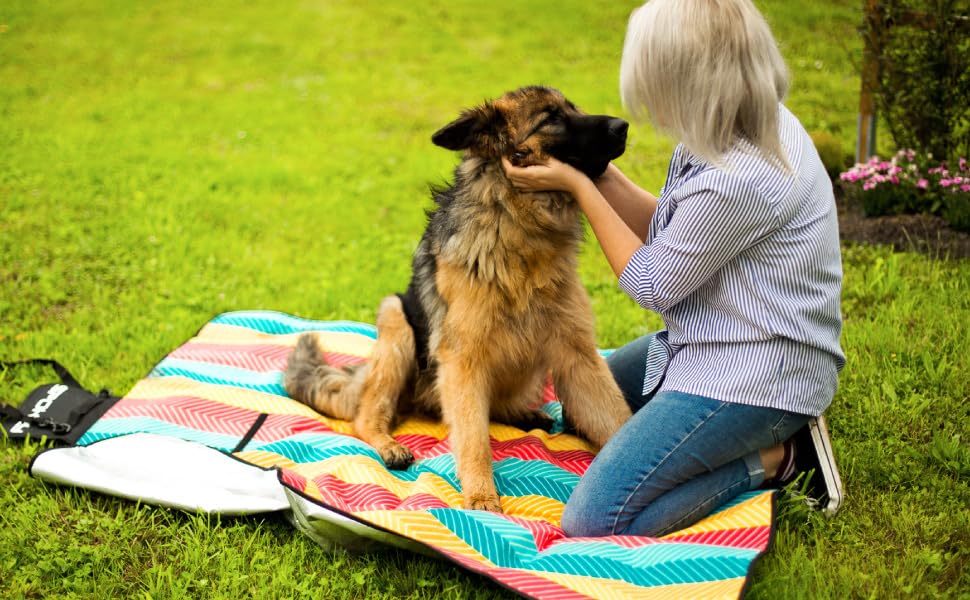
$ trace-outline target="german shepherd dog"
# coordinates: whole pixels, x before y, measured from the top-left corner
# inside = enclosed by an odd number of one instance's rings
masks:
[[[577,273],[577,254],[583,231],[578,204],[571,195],[561,192],[522,192],[514,188],[503,171],[502,156],[519,166],[542,163],[551,156],[572,165],[591,177],[598,177],[625,148],[627,123],[614,117],[586,115],[556,90],[536,86],[522,88],[464,113],[431,136],[433,144],[464,153],[450,187],[432,191],[436,207],[428,213],[429,221],[413,257],[412,278],[406,292],[383,299],[376,318],[378,337],[369,362],[349,369],[327,366],[314,334],[303,334],[289,358],[284,382],[289,395],[322,413],[353,422],[354,432],[377,451],[390,469],[404,468],[414,460],[412,453],[389,435],[397,415],[410,409],[441,416],[448,426],[465,508],[502,511],[494,482],[489,439],[489,419],[529,428],[551,426],[551,419],[539,410],[544,383],[550,371],[567,420],[592,443],[601,446],[632,415],[605,362],[597,353],[591,307]]]

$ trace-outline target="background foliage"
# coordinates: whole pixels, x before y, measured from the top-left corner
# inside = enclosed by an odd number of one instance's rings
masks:
[[[970,3],[966,0],[882,0],[874,16],[865,21],[864,34],[881,48],[878,58],[879,72],[877,98],[881,114],[898,148],[911,149],[954,164],[959,156],[970,157]]]

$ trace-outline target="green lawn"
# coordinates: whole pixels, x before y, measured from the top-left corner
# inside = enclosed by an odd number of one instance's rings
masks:
[[[56,356],[87,385],[125,392],[159,360],[218,312],[257,307],[322,319],[372,320],[380,297],[404,287],[429,200],[428,185],[449,178],[457,156],[430,144],[430,134],[466,107],[525,83],[553,84],[588,111],[620,114],[616,75],[629,2],[428,0],[424,2],[328,1],[234,3],[6,0],[0,4],[0,359]],[[842,513],[829,520],[786,501],[773,548],[756,568],[749,598],[970,597],[970,363],[970,264],[864,247],[845,247],[844,345],[849,361],[828,419],[849,499]],[[43,484],[25,474],[36,448],[0,443],[0,594],[9,597],[495,597],[507,591],[447,564],[397,551],[361,556],[322,549],[278,518],[223,519],[195,516]],[[811,131],[829,131],[853,149],[861,2],[760,0],[794,75],[789,105]],[[592,296],[602,346],[616,346],[661,324],[623,295],[590,235],[581,260],[582,277]],[[642,125],[634,128],[622,168],[648,188],[660,188],[672,144]],[[0,400],[17,403],[50,372],[0,370]]]

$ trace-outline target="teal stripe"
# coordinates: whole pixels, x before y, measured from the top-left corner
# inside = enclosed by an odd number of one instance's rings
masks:
[[[315,331],[324,331],[354,333],[364,335],[375,340],[377,336],[376,326],[353,321],[313,321],[273,311],[237,311],[222,314],[214,318],[210,323],[242,327],[267,334],[288,334]]]
[[[427,510],[457,536],[498,566],[508,568],[526,568],[538,553],[532,533],[527,529],[497,514],[484,511],[475,511],[437,508]]]
[[[240,441],[241,437],[202,431],[176,425],[149,417],[126,417],[124,418],[111,418],[98,420],[78,441],[78,445],[84,446],[99,440],[122,436],[137,433],[151,433],[173,437],[202,444],[226,452],[232,451]]]
[[[170,367],[164,367],[160,366],[153,370],[151,376],[156,377],[182,377],[209,384],[221,385],[252,390],[284,397],[289,397],[281,382],[279,383],[250,383],[240,382],[236,380],[217,377],[208,375],[192,370]]]
[[[771,494],[776,493],[772,490],[756,490],[743,493],[724,504],[710,514],[713,515],[717,514],[763,494]]]
[[[282,371],[262,372],[256,372],[240,368],[194,361],[166,358],[155,367],[150,375],[154,377],[165,376],[177,376],[207,383],[250,389],[285,397],[289,397],[283,386],[283,375]]]
[[[415,473],[415,479],[422,473],[431,473],[437,475],[446,481],[456,490],[460,490],[461,488],[457,475],[457,469],[454,457],[451,453],[449,453],[425,459],[409,467],[408,471]],[[395,474],[398,472],[390,471]]]
[[[501,495],[515,496],[534,495],[542,495],[565,503],[568,499],[579,480],[579,476],[548,462],[537,460],[524,460],[516,458],[506,458],[494,464],[496,485]]]
[[[562,410],[562,405],[558,400],[548,403],[542,405],[541,410],[554,419],[554,424],[549,433],[554,434],[561,433],[564,429],[564,424]]]
[[[700,544],[668,543],[652,544],[635,548],[626,548],[605,542],[575,542],[557,544],[547,549],[527,564],[527,568],[581,576],[600,577],[625,581],[638,586],[655,586],[702,582],[746,576],[749,565],[759,553],[754,550],[722,547]]]
[[[343,435],[300,434],[270,443],[255,441],[251,441],[244,450],[251,451],[265,451],[275,453],[285,457],[297,463],[306,463],[322,461],[335,456],[357,455],[370,457],[380,462],[380,456],[375,450],[364,442],[356,438]]]

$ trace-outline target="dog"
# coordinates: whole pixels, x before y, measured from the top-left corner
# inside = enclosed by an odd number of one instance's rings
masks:
[[[500,164],[503,156],[517,166],[540,164],[553,156],[596,178],[624,151],[628,124],[619,118],[584,114],[557,90],[530,85],[467,111],[432,135],[434,145],[464,153],[451,186],[432,190],[436,207],[428,212],[428,224],[413,256],[412,277],[405,293],[386,297],[380,305],[376,321],[378,336],[369,362],[343,369],[327,365],[314,334],[302,334],[288,360],[283,384],[290,396],[327,415],[352,421],[356,435],[375,448],[390,469],[404,468],[414,460],[412,453],[390,436],[396,416],[411,409],[442,417],[448,428],[466,509],[502,511],[494,481],[489,440],[489,419],[526,428],[549,428],[553,421],[539,409],[545,380],[550,372],[567,421],[594,445],[601,446],[632,415],[607,366],[597,352],[591,306],[577,274],[577,256],[583,232],[580,210],[572,195],[562,192],[521,192],[513,187]]]

